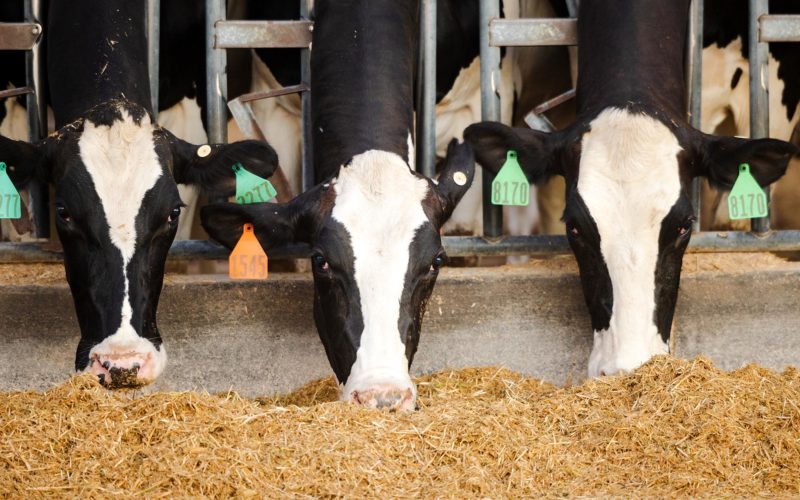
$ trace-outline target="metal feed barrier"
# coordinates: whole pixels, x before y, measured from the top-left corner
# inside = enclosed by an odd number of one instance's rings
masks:
[[[309,85],[312,23],[308,16],[308,0],[302,0],[298,21],[230,21],[226,19],[225,0],[206,0],[207,110],[209,141],[226,143],[227,121],[227,101],[226,48],[301,48],[301,85]],[[480,0],[481,107],[483,120],[500,120],[500,96],[495,90],[500,78],[500,46],[577,45],[576,0],[567,0],[572,19],[500,19],[498,0]],[[800,16],[768,15],[768,0],[750,0],[750,63],[751,137],[758,138],[768,136],[768,79],[760,77],[766,74],[768,61],[768,42],[800,42]],[[484,236],[443,238],[445,248],[450,256],[549,255],[570,252],[565,236],[502,236],[502,208],[489,204],[491,179],[483,177]],[[428,177],[434,173],[435,159],[436,6],[436,0],[420,0],[420,48],[418,72],[417,169]],[[689,252],[707,252],[800,251],[800,231],[771,231],[768,218],[752,221],[752,232],[697,232],[690,241]],[[703,0],[692,0],[687,51],[688,116],[691,124],[699,129],[700,116],[703,8]],[[62,256],[35,243],[0,243],[0,262],[47,262],[60,260]],[[158,101],[158,58],[159,0],[147,0],[150,79],[154,111]],[[302,113],[302,187],[309,190],[314,181],[311,144],[310,91],[301,93]],[[170,259],[226,259],[227,251],[215,243],[206,241],[176,241],[170,251]],[[271,257],[304,257],[309,250],[303,244],[269,251]],[[29,86],[40,88],[33,71],[36,49],[29,50]],[[37,236],[47,236],[44,232],[46,211],[33,211],[37,218]],[[694,183],[692,198],[698,217],[694,230],[699,230],[699,182]],[[28,110],[43,110],[32,93],[28,95]],[[35,19],[31,5],[37,0],[26,0],[26,19]],[[37,118],[30,140],[40,138]],[[0,23],[0,48],[5,48],[4,27]]]

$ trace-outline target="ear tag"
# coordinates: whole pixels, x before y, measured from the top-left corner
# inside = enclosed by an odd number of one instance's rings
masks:
[[[273,186],[268,180],[258,176],[246,170],[240,163],[236,163],[232,168],[236,175],[236,193],[235,197],[238,204],[246,204],[267,202],[276,196],[277,192]]]
[[[739,165],[739,173],[732,189],[728,196],[728,202],[729,216],[731,220],[765,217],[768,215],[768,210],[767,199],[764,191],[750,172],[750,166],[746,163]]]
[[[266,254],[261,246],[254,233],[254,229],[252,224],[246,223],[243,228],[243,234],[231,253],[229,257],[229,278],[234,279],[267,279],[268,275],[268,259]]]
[[[529,202],[530,187],[528,181],[517,160],[517,153],[513,150],[508,150],[506,161],[492,182],[492,188],[491,203],[495,205],[527,206]]]
[[[0,161],[0,219],[20,219],[21,210],[20,197],[19,193],[13,184],[6,171],[6,164]]]

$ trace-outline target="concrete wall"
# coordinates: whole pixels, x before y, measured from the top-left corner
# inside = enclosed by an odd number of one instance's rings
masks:
[[[332,374],[313,325],[311,300],[312,286],[310,275],[273,275],[266,283],[234,282],[215,276],[168,276],[161,299],[159,324],[169,357],[168,367],[154,389],[179,390],[204,388],[213,392],[231,388],[252,396],[287,391],[310,380]],[[448,367],[500,365],[558,383],[582,380],[591,344],[591,329],[574,264],[552,267],[445,269],[439,278],[425,318],[420,346],[411,371],[421,373]],[[800,266],[788,265],[777,268],[747,270],[739,272],[705,271],[684,273],[674,327],[676,352],[679,356],[709,355],[725,368],[735,368],[750,360],[775,368],[800,362]],[[0,390],[47,388],[71,375],[79,334],[68,287],[63,286],[0,286]]]

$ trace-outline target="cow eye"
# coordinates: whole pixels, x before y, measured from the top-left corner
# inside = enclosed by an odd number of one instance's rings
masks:
[[[72,216],[65,207],[61,204],[57,204],[55,208],[56,208],[56,212],[58,216],[62,221],[67,223],[72,221]]]
[[[569,235],[573,237],[577,237],[581,235],[578,229],[573,225],[567,222],[566,227],[567,231]]]
[[[171,210],[171,211],[168,217],[168,223],[172,223],[178,220],[180,216],[181,212],[181,208],[180,207],[176,207]]]
[[[316,272],[324,273],[330,270],[329,264],[323,255],[319,254],[314,254],[311,258],[313,267]]]
[[[430,267],[430,271],[433,272],[437,271],[443,266],[444,266],[447,260],[445,253],[439,253],[433,260]]]
[[[692,215],[685,220],[678,228],[678,235],[683,236],[691,232],[693,223],[696,221],[696,217]]]

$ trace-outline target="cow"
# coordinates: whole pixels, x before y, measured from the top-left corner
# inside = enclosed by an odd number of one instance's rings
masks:
[[[747,162],[760,185],[770,184],[784,174],[789,159],[798,152],[796,146],[774,139],[752,140],[706,135],[686,123],[684,61],[689,0],[581,0],[578,21],[577,121],[564,130],[550,134],[487,122],[472,125],[465,130],[465,139],[473,145],[479,164],[495,174],[502,165],[509,149],[517,151],[523,170],[533,183],[556,174],[566,178],[566,207],[563,215],[568,241],[578,263],[583,291],[595,337],[588,363],[588,376],[610,375],[635,369],[655,355],[668,353],[674,311],[678,293],[682,258],[691,235],[694,216],[688,193],[692,179],[701,175],[719,189],[730,190],[737,176],[739,163]]]
[[[750,132],[749,91],[749,44],[748,35],[749,15],[747,2],[743,0],[704,0],[704,36],[701,119],[703,131],[711,133],[720,128],[732,135],[748,136]],[[800,119],[800,43],[774,43],[769,45],[769,136],[798,143],[797,130]],[[800,229],[800,199],[797,195],[797,187],[800,183],[800,169],[791,163],[786,175],[773,186],[772,211],[771,216],[773,227],[783,229]],[[712,229],[749,229],[748,220],[729,221],[727,211],[727,195],[706,190],[704,195],[703,226]],[[792,0],[770,0],[769,11],[773,14],[800,14],[800,4]]]
[[[266,249],[294,242],[307,242],[311,247],[311,264],[314,282],[314,318],[318,332],[341,389],[341,399],[366,406],[405,411],[415,409],[416,389],[408,372],[418,345],[423,312],[441,267],[448,261],[438,232],[472,182],[475,158],[469,145],[452,142],[437,181],[415,173],[413,140],[413,92],[418,0],[316,0],[311,67],[313,148],[316,186],[285,204],[212,204],[201,209],[201,221],[211,237],[230,248],[234,246],[246,222],[254,224],[257,238]]]
[[[440,0],[437,4],[436,154],[438,159],[444,158],[449,142],[454,138],[460,139],[465,126],[480,120],[479,41],[479,0]],[[561,47],[515,47],[504,49],[498,91],[501,97],[501,122],[511,124],[515,100],[535,105],[570,88],[569,61],[566,49]],[[251,106],[257,122],[281,159],[281,166],[294,193],[301,192],[300,98],[297,93],[252,102]],[[270,91],[300,82],[300,49],[269,49],[259,48],[252,51],[250,92]],[[476,180],[445,225],[446,234],[483,234],[481,181],[481,174],[478,170]],[[538,204],[532,203],[527,207],[506,207],[504,220],[512,234],[530,234],[535,226],[548,232],[562,225],[545,207],[540,225]],[[566,6],[563,0],[498,0],[504,18],[566,16]],[[244,10],[246,19],[296,20],[299,12],[299,0],[277,2],[249,1]],[[242,137],[238,128],[232,122],[229,129],[229,137]],[[536,199],[534,187],[531,199]]]
[[[194,185],[213,195],[232,196],[236,188],[232,165],[239,161],[256,174],[267,178],[278,164],[274,151],[264,142],[247,141],[230,144],[194,145],[179,139],[154,123],[146,61],[144,0],[109,0],[99,3],[89,0],[51,3],[48,19],[47,66],[56,132],[35,145],[0,137],[0,156],[9,166],[11,180],[20,188],[34,178],[51,183],[55,191],[56,230],[64,250],[65,273],[71,290],[81,334],[75,357],[75,368],[93,373],[108,387],[137,386],[151,382],[162,373],[168,358],[155,320],[167,253],[174,238],[183,205],[177,190],[177,183]]]

